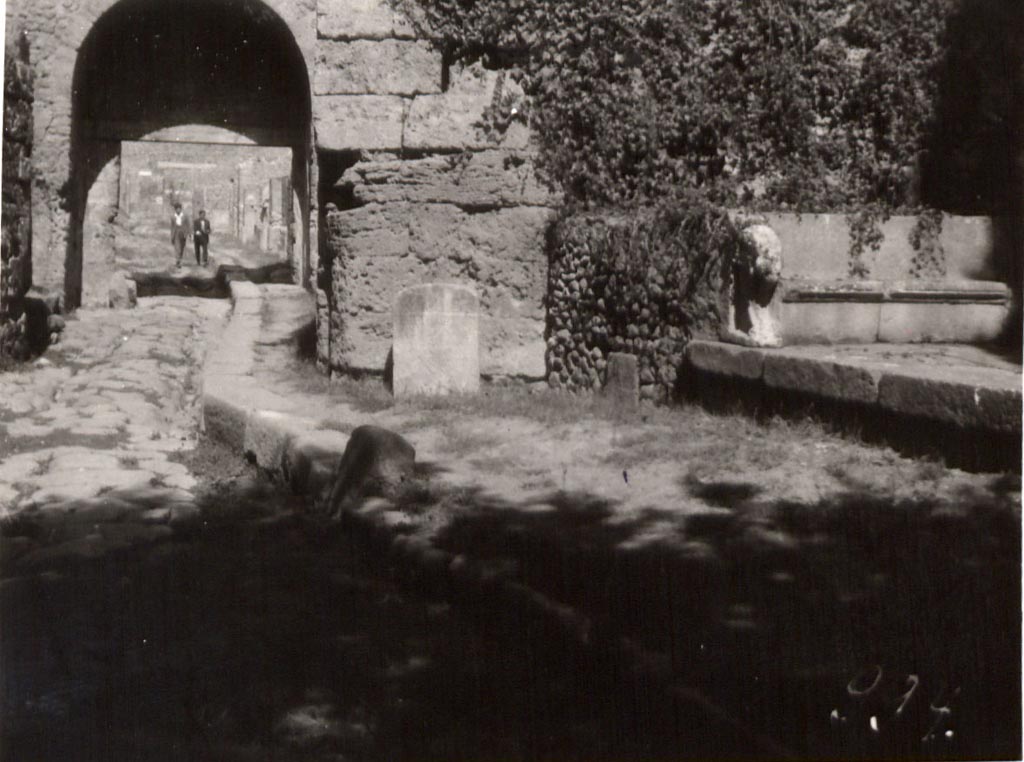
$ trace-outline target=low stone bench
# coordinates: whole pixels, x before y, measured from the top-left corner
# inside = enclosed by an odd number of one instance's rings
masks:
[[[783,278],[780,282],[775,309],[780,325],[783,344],[873,343],[877,342],[900,343],[935,342],[983,343],[997,340],[1009,316],[1011,292],[1005,284],[993,281],[943,280],[844,280],[828,281]]]
[[[726,267],[719,296],[719,309],[724,321],[719,335],[721,341],[752,347],[776,347],[801,344],[846,344],[943,342],[948,343],[990,343],[1000,338],[1010,316],[1012,293],[1007,285],[998,281],[966,277],[962,270],[953,276],[929,279],[894,273],[875,279],[856,279],[828,273],[826,268],[812,276],[802,274],[810,269],[807,252],[797,247],[790,262],[785,254],[780,236],[763,222],[744,226],[742,241]],[[833,270],[838,270],[839,261],[831,263]]]

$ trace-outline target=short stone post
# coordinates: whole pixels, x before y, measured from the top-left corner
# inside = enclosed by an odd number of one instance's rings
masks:
[[[473,288],[455,284],[428,284],[407,288],[399,293],[394,309],[393,358],[393,390],[396,398],[427,394],[474,393],[479,390],[479,355],[478,298]]]
[[[638,358],[633,354],[612,352],[608,356],[607,361],[606,380],[602,392],[603,396],[610,401],[618,412],[627,413],[635,413],[639,406],[639,381]]]

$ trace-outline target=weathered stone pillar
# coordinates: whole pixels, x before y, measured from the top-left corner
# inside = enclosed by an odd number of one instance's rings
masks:
[[[408,288],[399,293],[394,309],[393,386],[395,396],[400,398],[420,394],[474,393],[479,390],[479,335],[478,324],[479,304],[476,292],[472,287],[454,284],[428,284]]]

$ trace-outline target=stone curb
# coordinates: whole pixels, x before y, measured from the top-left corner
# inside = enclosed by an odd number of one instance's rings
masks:
[[[933,377],[913,374],[903,369],[888,369],[876,364],[839,361],[787,354],[786,350],[745,348],[716,342],[695,340],[686,347],[685,372],[698,376],[706,374],[714,377],[740,379],[754,384],[766,392],[775,390],[805,394],[844,404],[852,403],[907,418],[909,422],[923,418],[943,424],[1005,434],[1021,433],[1022,389],[944,378],[940,371]]]
[[[678,705],[696,712],[719,732],[780,759],[793,756],[790,751],[745,726],[731,714],[688,686],[674,684],[666,656],[643,649],[630,639],[619,636],[603,637],[595,633],[592,621],[586,615],[504,575],[483,563],[435,547],[429,538],[410,534],[406,516],[387,500],[371,497],[342,515],[342,523],[392,564],[403,578],[447,599],[456,595],[463,601],[499,611],[518,627],[529,621],[583,648],[597,651],[621,664],[625,672],[646,678],[661,686]],[[260,408],[253,400],[264,392],[251,375],[223,373],[226,345],[237,340],[244,345],[232,351],[239,356],[252,356],[259,333],[260,290],[250,284],[231,283],[233,310],[228,328],[204,367],[203,418],[206,433],[240,452],[274,478],[290,486],[294,492],[316,500],[330,483],[334,469],[343,454],[349,438],[343,432],[319,429],[317,420]]]

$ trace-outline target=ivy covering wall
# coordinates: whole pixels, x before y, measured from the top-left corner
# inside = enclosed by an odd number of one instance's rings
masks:
[[[998,217],[1005,276],[1018,296],[1024,213],[1024,3],[1019,0],[392,0],[428,27],[450,63],[477,61],[504,70],[519,86],[494,99],[483,126],[498,133],[517,121],[532,125],[539,173],[564,194],[565,213],[551,236],[547,363],[552,384],[581,388],[600,386],[610,350],[637,354],[647,395],[664,399],[674,388],[675,368],[687,340],[718,328],[714,299],[722,257],[738,236],[720,209],[844,213],[850,230],[849,277],[868,277],[865,253],[881,243],[880,223],[892,214],[915,214],[913,276],[944,277],[946,269],[938,239],[943,211]]]
[[[698,188],[710,202],[761,209],[892,213],[934,204],[958,213],[989,214],[1004,209],[1010,188],[1019,183],[1024,105],[1024,3],[1015,0],[395,0],[413,5],[452,60],[484,59],[489,65],[506,68],[522,85],[530,100],[499,99],[491,116],[498,129],[514,120],[529,121],[536,129],[541,166],[566,195],[568,204],[588,208],[642,204]]]
[[[719,317],[717,302],[722,266],[740,244],[739,231],[727,215],[712,206],[693,198],[687,205],[672,202],[619,215],[605,210],[572,214],[559,221],[553,229],[549,281],[547,360],[550,386],[598,390],[604,382],[609,353],[624,352],[637,355],[642,396],[660,401],[675,397],[676,375],[687,342],[694,337],[716,337]]]

